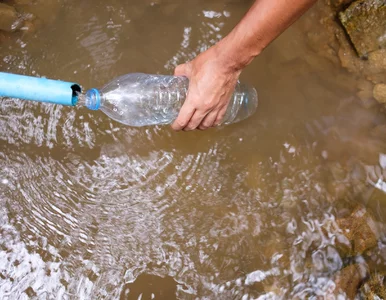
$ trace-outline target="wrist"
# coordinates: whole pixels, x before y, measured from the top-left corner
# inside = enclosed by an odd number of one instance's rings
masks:
[[[222,63],[225,67],[231,70],[240,72],[253,61],[253,59],[261,53],[263,49],[248,47],[244,42],[237,38],[237,34],[235,31],[236,29],[227,36],[217,43],[214,47],[215,52],[216,56]]]

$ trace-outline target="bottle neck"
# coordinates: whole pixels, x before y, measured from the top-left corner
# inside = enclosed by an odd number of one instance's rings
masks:
[[[78,104],[82,106],[84,106],[91,110],[97,110],[100,108],[103,95],[100,91],[94,88],[92,88],[85,93],[87,94],[82,94],[78,96]]]

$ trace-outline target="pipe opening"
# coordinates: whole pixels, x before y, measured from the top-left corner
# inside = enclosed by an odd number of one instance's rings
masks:
[[[77,104],[79,95],[82,91],[81,87],[77,84],[75,84],[71,86],[72,92],[72,105],[75,106]]]

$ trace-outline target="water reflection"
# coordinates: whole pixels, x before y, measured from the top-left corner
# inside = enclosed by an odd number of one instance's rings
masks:
[[[384,229],[385,195],[382,191],[384,176],[384,137],[385,117],[375,109],[367,110],[358,105],[351,96],[350,85],[331,81],[331,74],[350,77],[312,52],[305,46],[301,22],[278,40],[243,76],[258,88],[263,103],[254,117],[239,124],[204,132],[174,133],[168,127],[130,128],[114,122],[98,112],[89,112],[82,108],[69,108],[2,98],[0,110],[0,221],[0,294],[15,299],[26,297],[69,299],[146,299],[267,299],[321,297],[337,293],[337,283],[344,284],[346,276],[336,281],[337,272],[352,264],[351,271],[362,281],[362,268],[383,271],[386,259]],[[133,71],[169,73],[175,65],[191,58],[226,34],[248,7],[249,1],[191,1],[181,4],[158,1],[88,1],[63,3],[57,0],[59,13],[51,26],[42,27],[33,35],[21,34],[0,45],[1,67],[5,70],[77,81],[89,87],[101,85],[120,74]],[[357,224],[357,235],[351,237],[344,233],[348,223]]]

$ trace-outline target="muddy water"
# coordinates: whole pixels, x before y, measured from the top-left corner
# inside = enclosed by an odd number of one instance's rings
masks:
[[[316,55],[307,44],[307,37],[318,29],[312,25],[318,13],[314,9],[281,37],[243,73],[242,79],[256,86],[261,100],[258,113],[243,123],[203,132],[175,133],[167,127],[131,128],[115,123],[99,112],[1,98],[0,112],[0,234],[0,293],[3,299],[217,299],[267,299],[319,297],[334,293],[334,273],[351,261],[365,263],[377,271],[385,270],[386,253],[382,232],[371,253],[348,258],[336,249],[337,219],[348,216],[358,204],[366,207],[379,226],[385,222],[386,203],[382,192],[374,189],[371,184],[383,177],[383,156],[382,125],[386,124],[385,116],[378,113],[378,108],[364,109],[356,99],[351,76],[333,64]],[[30,6],[43,21],[35,32],[19,32],[0,44],[0,70],[26,74],[32,74],[79,82],[86,88],[97,87],[122,74],[132,72],[171,74],[175,65],[190,59],[225,35],[237,23],[252,1],[174,1],[112,0],[64,1],[54,0],[38,7]]]

